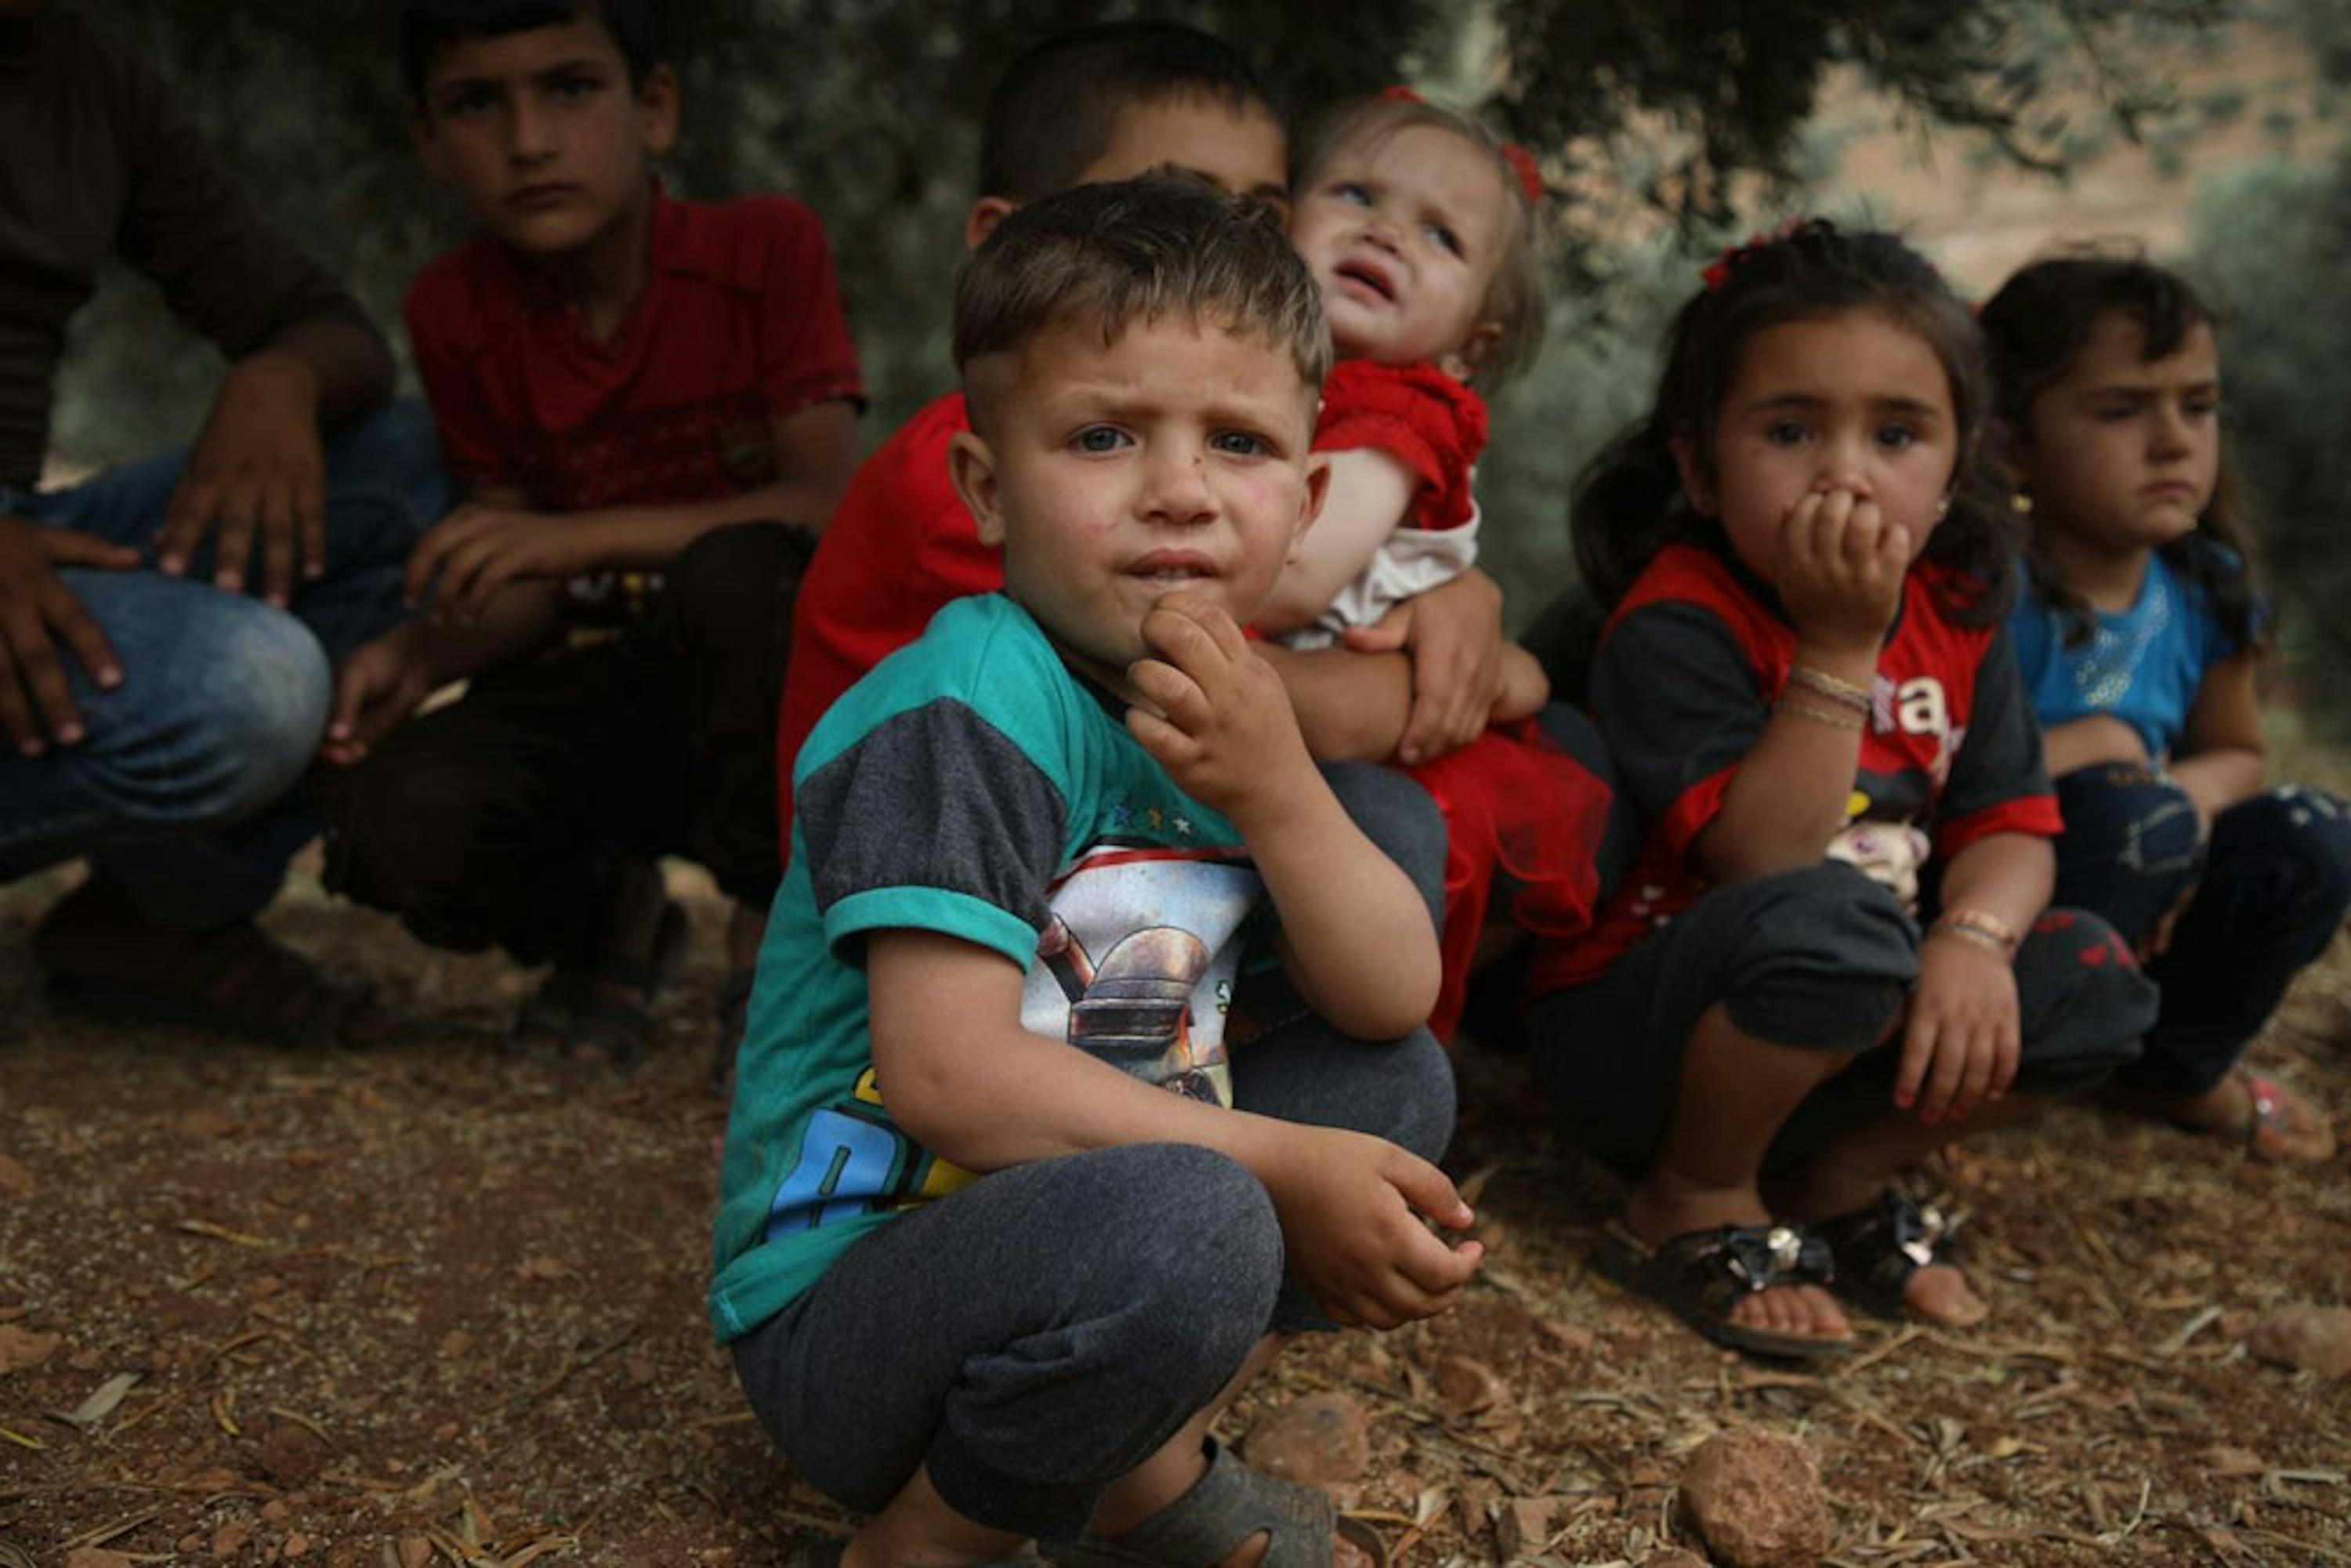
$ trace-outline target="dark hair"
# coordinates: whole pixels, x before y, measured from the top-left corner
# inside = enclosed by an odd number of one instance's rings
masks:
[[[1319,287],[1275,215],[1261,204],[1184,177],[1148,176],[1132,181],[1081,185],[1025,205],[1008,216],[964,262],[957,276],[953,315],[953,355],[968,385],[973,361],[1014,350],[1041,331],[1072,321],[1095,323],[1105,346],[1136,322],[1176,317],[1261,338],[1290,354],[1306,390],[1319,389],[1330,367],[1331,350]],[[985,412],[975,399],[974,423],[985,423]]]
[[[397,0],[398,46],[404,78],[414,100],[423,104],[428,74],[438,53],[453,43],[591,20],[600,24],[612,39],[626,62],[632,86],[638,84],[662,57],[654,34],[649,0]]]
[[[2010,277],[1982,308],[1980,320],[1989,345],[2000,416],[2017,443],[2032,440],[2032,410],[2040,396],[2064,376],[2104,318],[2125,315],[2139,328],[2141,361],[2149,363],[2176,352],[2195,329],[2219,329],[2219,317],[2188,279],[2132,252],[2086,250],[2031,262]],[[2201,585],[2221,625],[2242,649],[2259,646],[2252,532],[2235,476],[2224,457],[2218,486],[2191,532],[2158,548],[2175,573]],[[2087,639],[2095,624],[2089,606],[2053,572],[2041,549],[2036,523],[2024,554],[2034,591],[2063,616],[2069,644]],[[2214,551],[2196,547],[2199,535],[2233,552],[2241,570],[2233,570]]]
[[[1503,195],[1506,225],[1481,308],[1484,318],[1500,324],[1500,333],[1470,378],[1479,391],[1489,393],[1534,362],[1544,330],[1542,269],[1538,251],[1534,204],[1495,134],[1471,116],[1411,97],[1385,92],[1343,104],[1317,125],[1311,147],[1301,162],[1295,188],[1302,193],[1318,183],[1326,165],[1343,151],[1418,126],[1444,131],[1475,147],[1488,158]]]
[[[1982,625],[1998,621],[2008,608],[2014,544],[2009,509],[1980,448],[1989,406],[1989,383],[1980,335],[1968,310],[1928,262],[1892,233],[1843,231],[1824,219],[1813,219],[1729,253],[1707,273],[1708,284],[1684,305],[1672,323],[1655,404],[1647,416],[1621,434],[1579,476],[1571,509],[1576,557],[1585,584],[1605,603],[1614,605],[1659,548],[1705,527],[1683,494],[1673,449],[1677,437],[1689,441],[1702,467],[1711,469],[1720,409],[1750,339],[1768,328],[1861,309],[1880,312],[1931,347],[1946,371],[1957,429],[1958,455],[1947,513],[1930,535],[1923,557],[1957,571],[1959,585],[1941,594],[1941,610],[1958,624]]]
[[[1156,22],[1123,22],[1086,27],[1056,35],[1028,49],[1005,72],[991,95],[983,122],[979,157],[979,193],[1025,204],[1065,189],[1112,144],[1120,113],[1136,106],[1189,95],[1225,104],[1240,115],[1255,109],[1278,119],[1258,78],[1245,60],[1225,42],[1191,27]]]

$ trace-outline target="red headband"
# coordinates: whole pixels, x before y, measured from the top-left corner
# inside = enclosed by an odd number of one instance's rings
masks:
[[[1498,141],[1496,145],[1502,158],[1515,176],[1524,196],[1531,204],[1540,205],[1544,193],[1542,179],[1534,155],[1524,147],[1513,141]],[[1427,101],[1413,89],[1398,84],[1384,88],[1374,96],[1377,100],[1425,105]]]

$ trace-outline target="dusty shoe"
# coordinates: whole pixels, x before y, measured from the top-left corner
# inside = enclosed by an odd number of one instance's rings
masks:
[[[33,950],[50,999],[67,1008],[109,1020],[201,1029],[267,1043],[309,1047],[376,1044],[389,1033],[391,1019],[374,1006],[365,985],[329,979],[307,959],[272,939],[248,920],[199,931],[156,925],[112,885],[94,878],[66,896],[46,915],[33,935]]]

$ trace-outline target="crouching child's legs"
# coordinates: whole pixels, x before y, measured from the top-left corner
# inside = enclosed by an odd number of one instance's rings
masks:
[[[1145,1465],[1228,1388],[1265,1336],[1282,1276],[1282,1237],[1265,1187],[1232,1159],[1189,1145],[1141,1145],[1092,1152],[1002,1170],[884,1225],[850,1249],[812,1288],[734,1346],[737,1373],[764,1425],[803,1478],[829,1495],[875,1515],[848,1549],[852,1564],[972,1562],[1003,1554],[1023,1539],[1071,1542],[1087,1530],[1115,1484]]]

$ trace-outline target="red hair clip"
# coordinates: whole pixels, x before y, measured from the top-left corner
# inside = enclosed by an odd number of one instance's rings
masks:
[[[1534,155],[1520,143],[1504,141],[1499,147],[1502,157],[1516,175],[1524,194],[1531,204],[1540,205],[1544,189],[1541,173]]]
[[[1425,103],[1426,99],[1415,90],[1400,84],[1384,87],[1374,95],[1377,100],[1405,102],[1417,105]]]
[[[1808,220],[1800,216],[1791,219],[1772,234],[1752,233],[1744,243],[1727,247],[1717,259],[1701,271],[1704,286],[1710,290],[1722,288],[1738,267],[1769,246],[1784,242],[1797,235]]]

